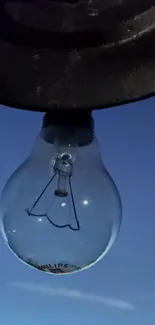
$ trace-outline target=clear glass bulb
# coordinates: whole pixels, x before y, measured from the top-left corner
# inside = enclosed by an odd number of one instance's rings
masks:
[[[109,174],[102,163],[100,152],[94,133],[91,140],[82,144],[82,140],[87,138],[85,130],[81,128],[71,129],[51,125],[44,128],[37,139],[30,156],[23,163],[13,174],[8,181],[2,193],[0,205],[2,216],[2,231],[8,245],[15,254],[23,261],[31,266],[48,273],[63,274],[70,273],[82,270],[92,265],[105,255],[112,245],[118,233],[121,222],[121,203],[119,194],[115,185]]]

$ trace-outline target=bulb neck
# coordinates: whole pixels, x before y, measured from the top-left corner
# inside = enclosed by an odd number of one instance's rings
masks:
[[[94,134],[94,121],[90,111],[88,111],[84,112],[79,110],[77,111],[63,111],[58,110],[56,111],[52,111],[48,113],[45,114],[43,119],[42,130],[44,140],[51,143],[54,143],[55,139],[55,138],[59,138],[60,142],[64,140],[66,135],[67,135],[66,139],[67,138],[73,139],[77,146],[86,146],[90,144],[93,140]],[[48,128],[51,127],[49,132],[46,132],[46,130],[44,130]]]

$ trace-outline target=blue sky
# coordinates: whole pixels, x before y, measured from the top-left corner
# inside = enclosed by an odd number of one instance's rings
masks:
[[[0,240],[0,255],[1,267],[0,286],[1,290],[0,311],[0,325],[50,325],[54,323],[68,325],[154,325],[155,321],[154,303],[155,299],[155,164],[155,98],[140,102],[100,111],[94,112],[96,134],[98,138],[102,154],[103,161],[116,183],[121,195],[123,207],[123,223],[119,237],[109,254],[100,262],[86,271],[67,276],[54,276],[42,273],[25,266],[9,251],[1,237]],[[7,179],[17,166],[27,157],[41,126],[42,113],[27,112],[6,108],[0,106],[0,146],[1,150],[0,161],[0,189],[1,191]]]

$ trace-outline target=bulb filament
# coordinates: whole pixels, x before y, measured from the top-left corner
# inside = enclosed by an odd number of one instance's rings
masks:
[[[54,165],[54,173],[53,175],[34,203],[31,209],[25,209],[25,210],[29,216],[42,217],[46,217],[51,224],[55,227],[60,228],[64,228],[69,227],[71,230],[76,231],[80,230],[80,225],[78,219],[74,197],[73,193],[71,180],[72,174],[72,162],[70,156],[66,154],[64,154],[60,156],[62,157],[57,157],[57,158]],[[74,215],[76,223],[76,228],[72,227],[70,224],[60,225],[59,225],[55,223],[49,218],[48,213],[42,214],[34,214],[33,211],[36,206],[56,176],[58,176],[58,184],[57,188],[54,192],[55,196],[60,197],[65,197],[70,195],[71,200],[74,213]],[[66,189],[66,184],[68,180],[69,190],[68,192]]]

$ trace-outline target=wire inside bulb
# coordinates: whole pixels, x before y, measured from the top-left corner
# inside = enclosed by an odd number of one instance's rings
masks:
[[[73,164],[72,157],[71,155],[67,153],[63,153],[63,154],[57,156],[54,163],[53,170],[53,174],[51,178],[42,191],[32,206],[31,209],[25,209],[25,210],[29,216],[40,217],[46,217],[50,223],[54,226],[58,228],[64,228],[68,227],[72,230],[75,231],[80,230],[80,226],[77,215],[75,202],[73,192],[71,179],[72,177],[72,170]],[[34,211],[35,208],[39,203],[45,193],[48,189],[50,185],[53,181],[56,176],[57,178],[57,187],[54,191],[54,195],[59,198],[66,197],[68,197],[69,201],[72,205],[72,209],[74,214],[74,216],[76,223],[76,228],[73,227],[69,224],[59,225],[53,222],[49,216],[47,211],[46,213],[42,214],[35,214]]]

